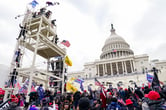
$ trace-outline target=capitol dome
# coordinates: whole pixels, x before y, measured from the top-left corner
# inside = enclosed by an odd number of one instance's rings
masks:
[[[111,29],[111,34],[106,40],[104,45],[102,49],[102,54],[100,55],[100,59],[106,59],[120,57],[125,56],[134,55],[133,51],[130,49],[130,45],[120,36],[115,33],[115,29],[113,28],[113,24],[111,24],[112,28]]]

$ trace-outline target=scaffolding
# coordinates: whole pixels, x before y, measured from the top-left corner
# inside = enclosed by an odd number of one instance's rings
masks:
[[[12,72],[15,68],[17,72],[17,74],[15,74],[15,78],[21,77],[25,77],[29,79],[28,91],[27,96],[27,101],[29,101],[29,99],[28,95],[30,92],[32,84],[32,80],[45,82],[45,88],[49,88],[49,84],[48,86],[49,81],[49,77],[55,78],[54,82],[61,82],[61,90],[63,94],[64,90],[64,74],[65,68],[64,59],[66,54],[66,50],[58,45],[57,46],[57,42],[55,42],[56,37],[57,39],[56,27],[57,26],[53,25],[52,21],[45,13],[41,13],[36,16],[33,15],[37,13],[34,13],[32,12],[25,15],[22,23],[24,27],[25,25],[26,27],[26,35],[25,39],[21,38],[18,39],[16,44],[15,51],[21,50],[21,58],[18,65],[15,60],[16,59],[14,54],[11,64],[10,72]],[[49,66],[51,58],[59,57],[60,56],[62,58],[63,68],[61,75],[57,75],[53,72],[49,70]],[[33,54],[32,59],[32,61],[29,67],[22,67],[23,60],[23,56],[24,56],[26,50],[30,50]],[[47,60],[47,67],[43,70],[37,68],[36,64],[35,64],[38,56],[40,56],[45,59]],[[6,101],[9,94],[13,94],[14,92],[18,91],[18,89],[14,87],[8,87],[4,89],[6,90],[5,94],[4,99]],[[9,73],[9,79],[7,80],[10,80],[12,76]]]

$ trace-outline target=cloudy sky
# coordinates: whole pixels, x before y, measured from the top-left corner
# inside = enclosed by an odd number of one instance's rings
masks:
[[[165,12],[166,8],[166,0],[58,0],[49,0],[55,2],[60,2],[60,6],[48,7],[53,13],[52,19],[57,19],[57,32],[60,41],[65,39],[70,41],[71,45],[67,50],[67,53],[73,62],[73,66],[69,67],[69,71],[77,71],[82,70],[85,62],[89,62],[99,58],[102,51],[101,50],[104,45],[105,40],[110,36],[111,23],[113,23],[117,34],[121,36],[129,43],[132,50],[134,51],[135,55],[143,54],[147,54],[150,56],[150,60],[155,59],[166,60],[165,55],[166,57],[166,30],[166,16]],[[9,66],[12,59],[13,53],[15,46],[17,37],[19,33],[19,24],[22,20],[22,17],[14,20],[14,17],[25,12],[26,6],[32,0],[3,0],[0,4],[0,34],[1,32],[0,41],[0,64],[8,65]],[[48,0],[36,0],[40,3],[35,9],[45,6],[45,2]],[[32,56],[24,56],[28,58]]]

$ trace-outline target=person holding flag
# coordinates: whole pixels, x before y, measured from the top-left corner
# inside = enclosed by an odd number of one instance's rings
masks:
[[[95,84],[96,86],[100,86],[101,87],[100,94],[100,99],[102,102],[101,108],[103,108],[103,110],[107,109],[106,108],[106,91],[103,89],[105,89],[104,85],[100,83],[97,79],[96,77],[95,79]]]
[[[158,71],[154,66],[152,70],[154,74],[154,75],[152,83],[152,87],[155,91],[157,88],[157,92],[158,90],[161,91],[160,82],[158,78],[158,74],[157,76]]]

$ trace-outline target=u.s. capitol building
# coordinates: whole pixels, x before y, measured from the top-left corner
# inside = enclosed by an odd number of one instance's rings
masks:
[[[122,87],[126,87],[134,82],[135,82],[139,85],[145,84],[147,83],[146,78],[146,73],[150,71],[154,65],[159,70],[158,74],[161,81],[166,81],[166,61],[162,61],[156,60],[149,61],[149,56],[145,54],[141,55],[134,55],[134,51],[130,49],[130,45],[120,36],[116,34],[113,24],[111,30],[111,35],[107,38],[104,45],[102,49],[102,52],[100,56],[100,59],[93,62],[89,62],[84,64],[84,69],[81,71],[76,72],[72,72],[68,74],[68,80],[72,77],[78,78],[79,77],[84,79],[85,81],[83,84],[85,88],[90,84],[93,88],[97,88],[94,82],[94,78],[96,78],[107,87],[111,84],[115,87],[117,87],[118,82]]]

